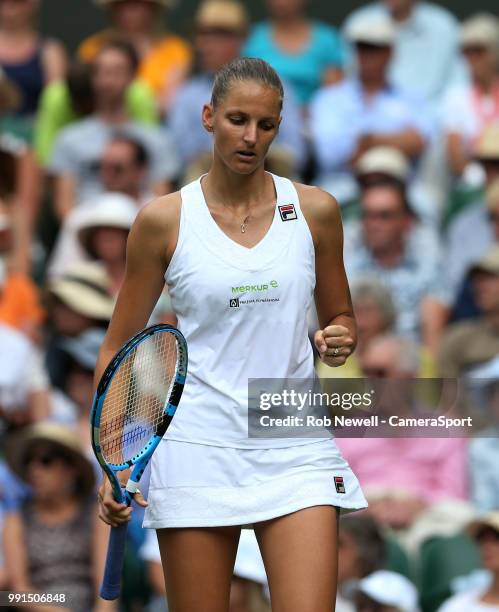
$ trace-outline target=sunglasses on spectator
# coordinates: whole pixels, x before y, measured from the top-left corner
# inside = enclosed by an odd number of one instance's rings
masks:
[[[464,55],[481,55],[485,54],[488,50],[487,47],[483,46],[474,45],[472,46],[467,46],[462,48],[461,51]]]
[[[46,467],[52,467],[56,463],[60,462],[69,463],[69,460],[67,456],[61,453],[48,451],[44,453],[35,453],[29,454],[25,457],[24,462],[26,468],[34,463],[41,466]]]
[[[371,211],[364,210],[360,213],[363,220],[378,220],[387,221],[396,219],[401,217],[402,213],[399,211],[388,211],[390,210]]]
[[[491,223],[499,223],[499,212],[492,212],[492,211],[488,213],[488,218]]]

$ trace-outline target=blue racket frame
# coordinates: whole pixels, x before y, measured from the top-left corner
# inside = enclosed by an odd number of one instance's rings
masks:
[[[122,487],[115,473],[134,467],[129,480],[138,483],[153,453],[161,441],[175,414],[181,397],[187,373],[188,360],[187,345],[184,337],[180,331],[171,325],[157,324],[144,329],[127,342],[116,354],[107,367],[102,376],[94,396],[90,419],[91,423],[91,440],[94,453],[100,465],[111,483],[114,499],[119,503],[131,504],[134,495]],[[164,407],[165,417],[155,433],[139,453],[123,464],[108,464],[104,458],[100,444],[100,420],[107,391],[115,375],[126,356],[143,342],[158,333],[171,333],[176,336],[178,349],[177,369],[170,396]],[[119,526],[111,528],[109,544],[103,581],[100,594],[103,599],[113,600],[118,598],[121,590],[121,579],[125,550],[127,522]]]

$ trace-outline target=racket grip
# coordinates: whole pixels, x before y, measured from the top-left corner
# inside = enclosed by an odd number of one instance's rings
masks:
[[[110,534],[104,576],[101,588],[100,595],[104,600],[115,600],[119,597],[121,589],[121,580],[124,561],[126,540],[128,524],[126,522],[116,527],[112,527]]]

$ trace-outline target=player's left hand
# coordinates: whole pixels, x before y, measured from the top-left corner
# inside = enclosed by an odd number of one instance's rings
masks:
[[[343,365],[352,352],[354,345],[354,341],[350,334],[349,329],[341,325],[332,325],[317,331],[314,336],[314,343],[319,353],[320,358],[325,364],[333,367],[337,367]]]

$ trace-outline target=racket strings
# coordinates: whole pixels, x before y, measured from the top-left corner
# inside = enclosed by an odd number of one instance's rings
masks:
[[[164,410],[172,389],[176,374],[178,353],[176,337],[171,333],[165,332],[152,335],[128,353],[120,365],[111,382],[105,397],[101,415],[100,434],[101,449],[104,457],[109,464],[118,465],[125,463],[141,451],[158,429],[165,415]]]

